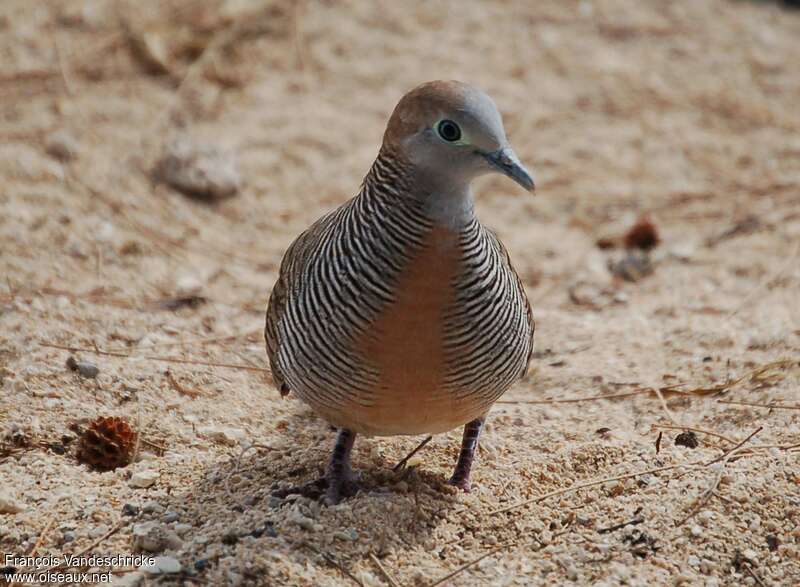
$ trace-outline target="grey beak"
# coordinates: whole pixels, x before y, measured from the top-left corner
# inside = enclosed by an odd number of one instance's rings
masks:
[[[506,147],[496,151],[483,154],[491,166],[510,178],[527,190],[533,192],[535,188],[533,177],[523,165],[511,147]]]

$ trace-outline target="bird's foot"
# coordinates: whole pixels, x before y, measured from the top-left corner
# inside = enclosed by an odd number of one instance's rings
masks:
[[[338,479],[325,480],[327,485],[323,500],[326,505],[336,505],[343,499],[355,496],[359,489],[358,477],[352,471]]]
[[[338,431],[336,443],[329,462],[326,473],[323,477],[304,485],[292,487],[274,492],[274,496],[282,498],[292,494],[299,494],[316,500],[320,499],[328,505],[338,504],[342,499],[355,495],[358,490],[358,477],[352,470],[350,464],[350,455],[356,435],[355,432],[343,428]]]
[[[329,483],[325,477],[321,477],[313,481],[301,485],[297,485],[286,488],[273,491],[270,495],[283,499],[291,495],[299,495],[315,500],[320,498],[326,491]]]
[[[448,484],[452,485],[460,489],[466,493],[471,493],[471,484],[470,480],[469,475],[458,474],[460,473],[457,470],[451,477],[448,481]]]
[[[307,483],[273,491],[271,495],[280,498],[285,498],[290,495],[300,495],[315,500],[319,500],[328,505],[336,505],[343,499],[354,496],[359,490],[358,476],[350,470],[340,478],[334,479],[327,475]]]

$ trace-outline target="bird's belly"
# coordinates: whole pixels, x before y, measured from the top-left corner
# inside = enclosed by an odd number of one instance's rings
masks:
[[[486,401],[474,394],[457,394],[444,383],[448,367],[444,341],[446,311],[454,296],[453,282],[459,270],[460,255],[457,246],[457,235],[445,229],[434,229],[425,244],[397,280],[395,298],[375,320],[358,349],[379,374],[372,389],[354,397],[345,414],[339,414],[339,424],[367,434],[386,435],[436,433],[450,430],[484,414],[490,408]]]
[[[435,229],[396,280],[393,300],[376,315],[360,338],[343,350],[370,375],[349,386],[342,378],[334,401],[306,386],[302,377],[293,378],[293,389],[320,415],[334,425],[369,435],[405,435],[446,432],[484,415],[510,383],[493,375],[490,369],[478,369],[477,376],[457,380],[452,376],[454,364],[461,357],[511,351],[525,343],[519,333],[505,332],[500,335],[472,338],[464,349],[446,342],[450,316],[458,305],[456,284],[464,278],[456,235],[444,229]],[[318,366],[327,371],[326,362],[333,359],[320,356]],[[489,324],[478,323],[466,326],[489,330]],[[520,339],[508,340],[509,335]]]

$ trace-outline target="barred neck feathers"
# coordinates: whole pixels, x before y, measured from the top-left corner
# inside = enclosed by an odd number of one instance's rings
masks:
[[[450,229],[457,232],[474,220],[474,207],[471,190],[468,183],[440,182],[433,181],[427,175],[414,169],[414,165],[397,150],[384,144],[365,179],[362,188],[362,196],[379,199],[390,208],[411,209],[420,212],[436,225]]]

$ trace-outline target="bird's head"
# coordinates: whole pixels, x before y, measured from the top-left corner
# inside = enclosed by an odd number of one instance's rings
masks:
[[[508,176],[528,191],[534,191],[534,180],[519,160],[507,140],[501,116],[493,100],[478,88],[456,81],[433,81],[421,85],[406,94],[396,106],[389,120],[383,141],[385,148],[402,154],[413,166],[416,174],[425,178],[431,186],[467,187],[474,178],[488,173],[497,172]]]

